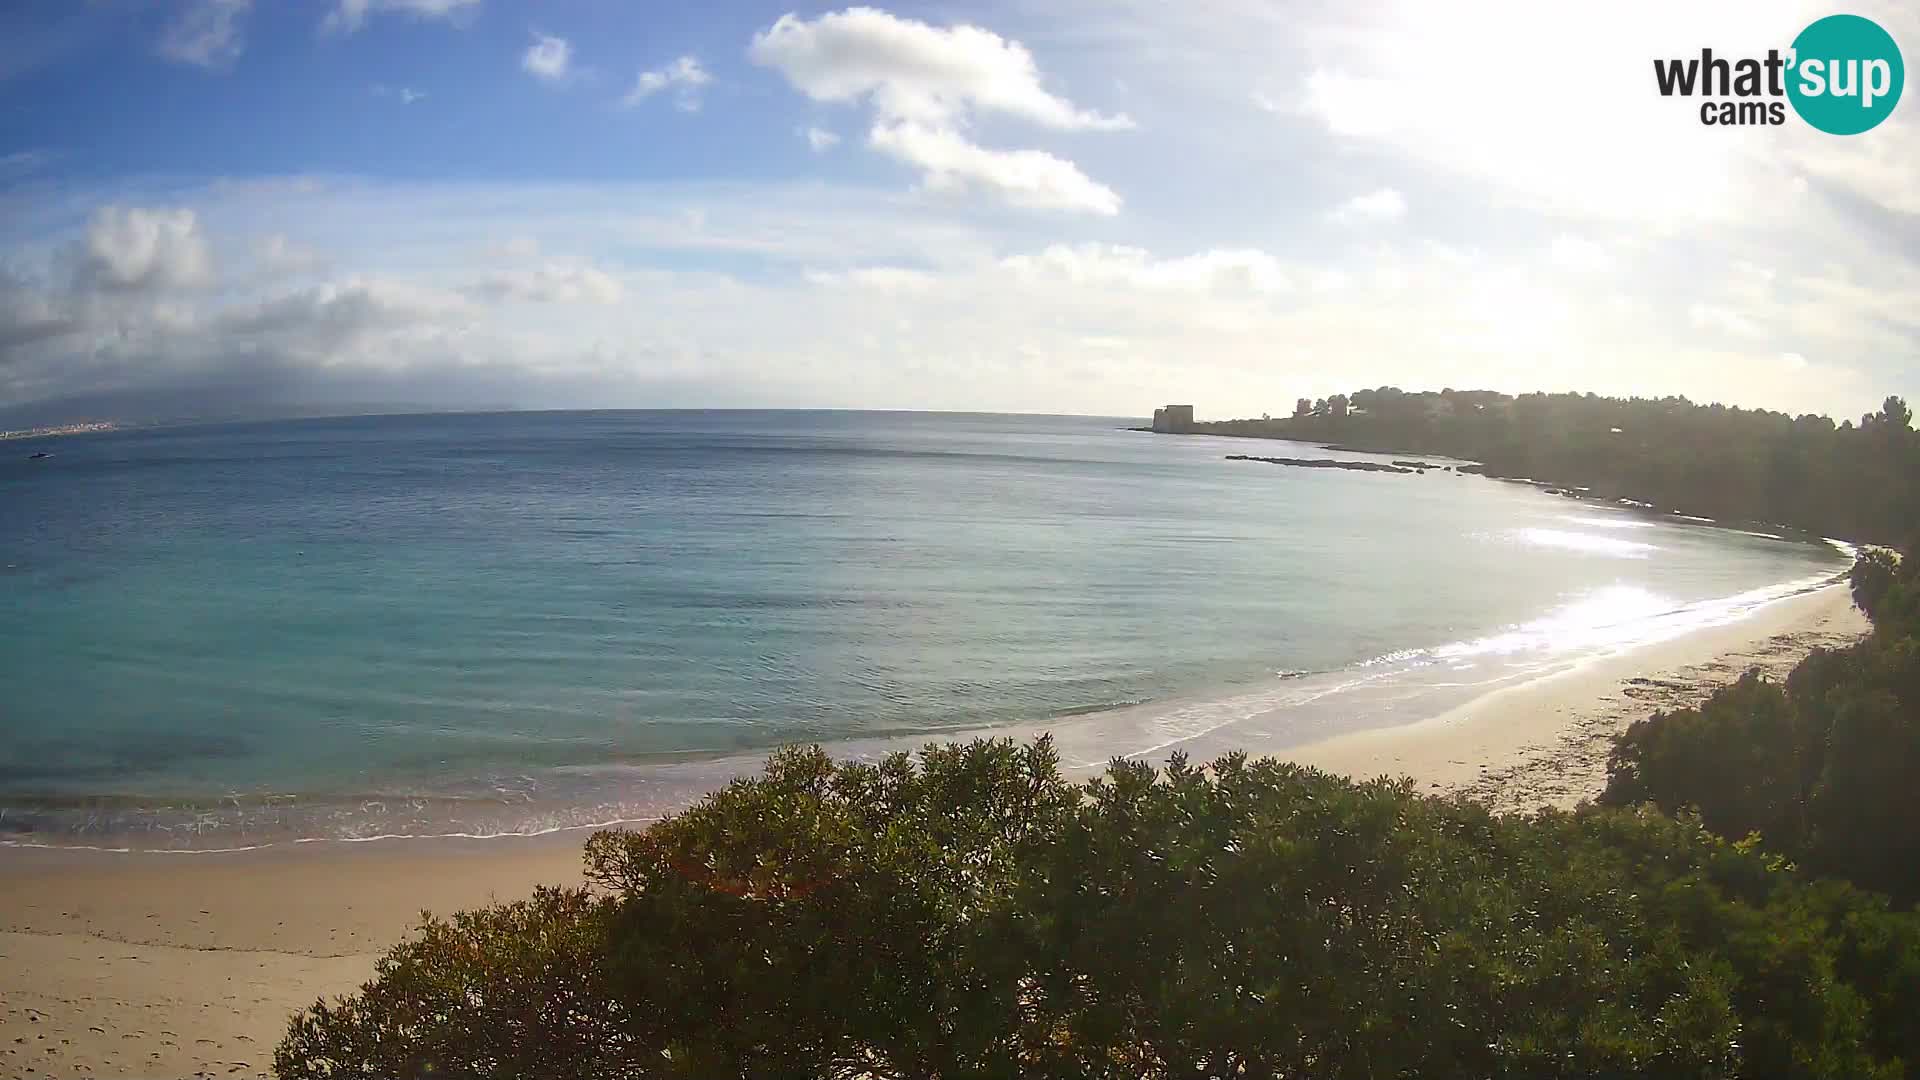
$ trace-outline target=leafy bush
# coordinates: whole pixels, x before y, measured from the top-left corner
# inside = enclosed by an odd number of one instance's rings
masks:
[[[1064,781],[1047,740],[1028,745],[986,740],[868,764],[834,762],[817,749],[780,751],[765,770],[642,832],[604,831],[588,843],[589,891],[544,891],[532,901],[436,923],[391,953],[361,993],[298,1018],[276,1060],[281,1076],[875,1077],[1900,1076],[1920,1041],[1920,931],[1913,917],[1835,881],[1809,885],[1775,857],[1648,808],[1497,818],[1473,803],[1416,796],[1404,782],[1356,783],[1286,764],[1232,755],[1203,770],[1178,759],[1162,772],[1124,761],[1082,786]]]
[[[1603,802],[1614,806],[1650,802],[1669,812],[1694,808],[1712,831],[1735,837],[1752,834],[1817,873],[1839,876],[1911,905],[1920,895],[1920,768],[1920,622],[1920,565],[1878,550],[1860,556],[1850,576],[1855,600],[1875,621],[1870,638],[1847,650],[1818,650],[1799,664],[1782,687],[1751,674],[1717,692],[1698,708],[1663,713],[1632,725],[1613,748]]]
[[[447,922],[427,916],[418,936],[392,949],[377,965],[376,976],[358,994],[331,1004],[320,1002],[295,1019],[275,1056],[275,1070],[281,1078],[380,1078],[446,1076],[622,1075],[645,1066],[621,1002],[610,992],[605,975],[607,917],[613,902],[581,890],[544,889],[528,900],[457,915]]]

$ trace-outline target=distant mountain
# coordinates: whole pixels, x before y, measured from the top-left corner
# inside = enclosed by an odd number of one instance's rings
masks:
[[[515,412],[516,405],[490,403],[454,406],[408,401],[261,402],[211,401],[197,393],[162,394],[146,391],[135,393],[99,393],[0,408],[0,430],[63,425],[106,420],[121,426],[136,426],[233,422],[337,416],[465,412]]]

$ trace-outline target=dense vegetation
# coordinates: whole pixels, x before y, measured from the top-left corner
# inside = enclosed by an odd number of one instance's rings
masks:
[[[1890,396],[1879,411],[1838,425],[1826,417],[1693,404],[1684,398],[1622,399],[1568,393],[1510,396],[1489,391],[1410,392],[1386,386],[1316,401],[1300,400],[1292,417],[1199,424],[1194,430],[1205,433],[1303,440],[1385,452],[1441,454],[1482,462],[1491,476],[1532,478],[1591,491],[1604,498],[1633,498],[1665,509],[1720,519],[1767,522],[1862,542],[1904,544],[1920,524],[1920,438],[1911,427],[1911,411],[1901,399]]]
[[[1427,1076],[1899,1077],[1920,1057],[1920,920],[1840,881],[1809,881],[1757,847],[1719,839],[1694,819],[1619,808],[1501,818],[1472,803],[1414,795],[1405,783],[1354,783],[1291,765],[1230,756],[1203,770],[1177,759],[1163,772],[1124,762],[1083,786],[1064,781],[1045,740],[1031,745],[981,741],[868,764],[836,763],[817,749],[780,751],[765,770],[644,831],[596,834],[587,849],[591,886],[436,922],[389,954],[362,993],[298,1017],[275,1062],[282,1077],[960,1077]]]
[[[1875,621],[1872,636],[1845,650],[1818,650],[1799,664],[1782,687],[1750,675],[1716,693],[1699,708],[1664,713],[1634,724],[1615,745],[1604,802],[1623,805],[1650,801],[1668,810],[1696,808],[1707,827],[1725,836],[1753,836],[1811,870],[1889,893],[1903,905],[1920,899],[1920,560],[1899,560],[1888,550],[1870,550],[1858,559],[1850,578],[1855,601]]]

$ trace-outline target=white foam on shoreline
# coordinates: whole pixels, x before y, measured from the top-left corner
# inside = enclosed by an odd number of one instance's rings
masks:
[[[1065,771],[1078,776],[1095,772],[1115,758],[1159,760],[1184,749],[1204,758],[1232,747],[1266,755],[1338,735],[1415,724],[1499,690],[1555,675],[1603,659],[1744,619],[1772,603],[1834,584],[1845,576],[1840,569],[1688,605],[1673,605],[1648,592],[1590,596],[1507,631],[1421,649],[1400,650],[1334,672],[1282,674],[1255,684],[1011,725],[835,741],[823,745],[838,758],[870,761],[933,743],[983,737],[1028,739],[1044,733],[1053,737]],[[770,749],[683,762],[581,766],[553,773],[575,786],[570,802],[560,790],[533,819],[510,814],[480,827],[450,819],[412,831],[390,827],[356,835],[345,818],[335,818],[336,831],[212,847],[87,844],[21,837],[0,839],[0,847],[90,851],[117,854],[230,854],[289,846],[414,841],[490,841],[532,838],[648,823],[693,803],[738,776],[757,773]],[[1852,546],[1829,539],[1836,552],[1851,559]],[[218,826],[193,835],[215,835]]]

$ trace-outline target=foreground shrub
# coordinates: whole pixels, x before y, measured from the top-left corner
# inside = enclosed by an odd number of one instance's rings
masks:
[[[580,890],[541,889],[529,900],[456,915],[449,922],[428,917],[417,936],[388,952],[361,993],[332,1004],[320,1002],[294,1020],[274,1059],[280,1077],[381,1078],[433,1076],[488,1077],[557,1075],[616,1076],[641,1067],[639,1045],[626,1030],[624,1010],[604,979],[609,902]]]
[[[544,892],[533,901],[438,923],[393,952],[362,993],[298,1018],[276,1061],[282,1076],[893,1077],[1495,1076],[1892,1077],[1904,1075],[1920,1005],[1914,919],[1840,883],[1809,884],[1775,857],[1650,810],[1596,810],[1499,819],[1474,804],[1416,796],[1405,783],[1354,783],[1286,764],[1231,755],[1203,770],[1178,759],[1163,772],[1120,761],[1084,786],[1065,782],[1046,740],[1027,746],[984,741],[866,764],[833,762],[817,749],[779,752],[765,770],[642,832],[601,832],[588,845],[589,892]]]
[[[1717,691],[1698,708],[1675,710],[1633,724],[1614,746],[1603,803],[1621,806],[1649,802],[1670,813],[1694,809],[1714,832],[1736,837],[1751,835],[1815,873],[1845,878],[1865,888],[1887,892],[1903,906],[1920,900],[1920,805],[1920,591],[1920,563],[1872,549],[1859,557],[1851,574],[1853,595],[1876,625],[1871,637],[1845,650],[1817,650],[1799,664],[1782,687],[1751,674]]]

